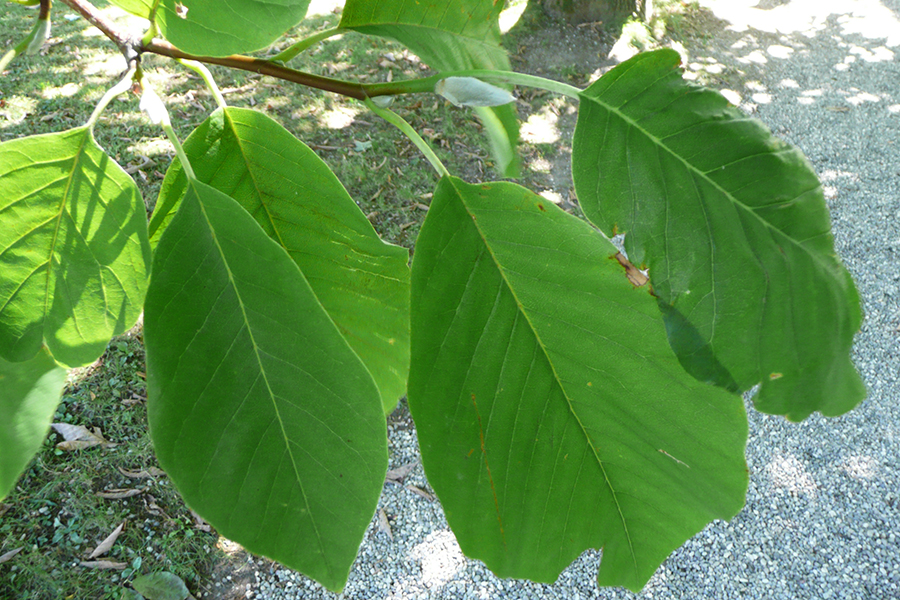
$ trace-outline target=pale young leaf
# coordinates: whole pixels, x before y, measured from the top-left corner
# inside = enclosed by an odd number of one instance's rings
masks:
[[[514,102],[515,98],[510,92],[472,77],[448,77],[439,81],[433,90],[456,106],[479,107],[487,107],[498,106]]]

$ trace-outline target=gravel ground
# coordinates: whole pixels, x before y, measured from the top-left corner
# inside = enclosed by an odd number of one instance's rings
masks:
[[[496,578],[481,563],[463,558],[438,504],[399,484],[387,483],[379,507],[390,523],[392,538],[373,520],[342,598],[351,599],[530,599],[534,598],[601,599],[893,599],[900,598],[900,368],[900,78],[900,0],[814,1],[761,0],[720,0],[700,0],[730,22],[708,21],[715,34],[688,47],[689,71],[727,91],[728,96],[806,153],[826,186],[838,252],[854,276],[862,296],[866,318],[853,355],[871,393],[859,408],[840,418],[811,417],[799,425],[749,410],[750,428],[747,455],[751,478],[745,509],[729,523],[714,522],[670,556],[640,594],[596,587],[599,552],[588,551],[564,572],[554,586]],[[256,583],[246,597],[270,600],[336,598],[303,576],[256,561]],[[391,469],[417,461],[416,435],[406,412],[393,415],[390,426]],[[427,489],[421,466],[415,466],[403,484]]]

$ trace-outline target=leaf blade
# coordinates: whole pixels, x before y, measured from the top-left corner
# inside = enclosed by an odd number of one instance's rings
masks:
[[[58,366],[46,350],[41,350],[38,355],[28,361],[12,363],[0,358],[0,384],[4,388],[0,398],[0,494],[0,501],[12,490],[19,476],[39,449],[48,432],[66,380],[66,370]]]
[[[464,553],[482,560],[498,575],[550,582],[586,548],[604,546],[599,583],[640,589],[668,553],[714,518],[728,518],[740,510],[747,481],[743,455],[747,424],[740,399],[687,377],[669,350],[655,302],[643,290],[635,290],[614,258],[616,250],[588,226],[520,187],[507,184],[471,186],[447,177],[440,182],[419,239],[413,266],[413,349],[409,388],[409,405],[416,423],[425,469]]]
[[[96,144],[88,127],[13,140],[0,144],[0,215],[4,223],[0,237],[0,354],[8,360],[19,361],[33,357],[45,342],[56,360],[68,367],[84,366],[101,355],[111,337],[123,332],[135,324],[142,307],[150,256],[143,202],[133,180]]]
[[[110,0],[111,3],[128,12],[141,18],[150,19],[154,5],[154,0]]]
[[[820,184],[801,152],[774,138],[760,122],[744,116],[717,93],[691,85],[680,78],[677,53],[657,50],[628,60],[583,92],[573,147],[573,179],[586,216],[608,233],[624,230],[630,260],[648,263],[654,290],[664,307],[672,333],[672,347],[693,349],[680,354],[685,367],[699,375],[710,363],[696,354],[698,338],[705,344],[699,354],[715,356],[726,372],[713,368],[712,381],[722,385],[732,378],[743,391],[761,382],[755,401],[758,409],[800,420],[817,410],[828,416],[844,413],[861,401],[866,392],[848,354],[861,320],[858,295],[850,277],[834,253],[828,214]]]
[[[387,467],[386,427],[377,389],[367,371],[323,311],[294,263],[234,200],[195,180],[157,248],[152,281],[146,304],[145,337],[148,359],[148,408],[152,435],[159,460],[189,505],[224,534],[252,551],[271,557],[314,578],[330,589],[342,589],[364,532],[374,511]]]
[[[132,585],[136,591],[148,600],[185,600],[190,594],[184,582],[181,578],[170,572],[166,571],[162,571],[140,576],[133,580]]]
[[[163,35],[171,42],[185,52],[207,56],[224,56],[255,51],[267,46],[304,18],[310,0],[232,0],[225,2],[214,0],[161,0],[156,16],[156,21]]]
[[[284,248],[304,274],[317,297],[348,343],[369,369],[381,393],[385,412],[391,412],[405,391],[409,359],[409,283],[408,250],[382,242],[368,220],[326,164],[311,149],[270,118],[257,111],[229,108],[215,111],[185,142],[184,148],[198,179],[231,197],[244,207],[271,238]],[[158,238],[188,185],[180,162],[174,161],[163,183],[157,212],[150,221],[154,240]]]

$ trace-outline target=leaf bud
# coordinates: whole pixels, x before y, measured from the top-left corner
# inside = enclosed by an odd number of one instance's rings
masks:
[[[170,125],[169,115],[163,102],[154,90],[148,86],[144,86],[140,102],[140,109],[147,114],[152,124],[165,126]]]
[[[433,90],[456,106],[480,107],[498,106],[512,102],[516,99],[510,92],[506,90],[472,77],[448,77],[439,81]]]

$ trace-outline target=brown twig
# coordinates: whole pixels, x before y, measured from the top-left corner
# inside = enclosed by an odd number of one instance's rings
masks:
[[[178,59],[192,60],[208,64],[213,64],[261,74],[315,88],[362,100],[366,98],[367,94],[364,87],[360,84],[320,76],[292,69],[277,63],[257,58],[240,55],[232,55],[224,57],[218,57],[198,56],[183,52],[164,40],[155,40],[140,46],[139,51],[152,53]]]
[[[107,19],[88,0],[62,0],[66,5],[75,10],[117,45],[129,61],[143,53],[147,52],[178,59],[189,60],[257,73],[315,88],[362,100],[369,96],[385,93],[367,94],[365,87],[360,84],[319,76],[289,68],[279,63],[257,58],[240,55],[221,57],[198,56],[183,52],[164,40],[156,39],[148,43],[143,43],[139,37],[132,36]]]

